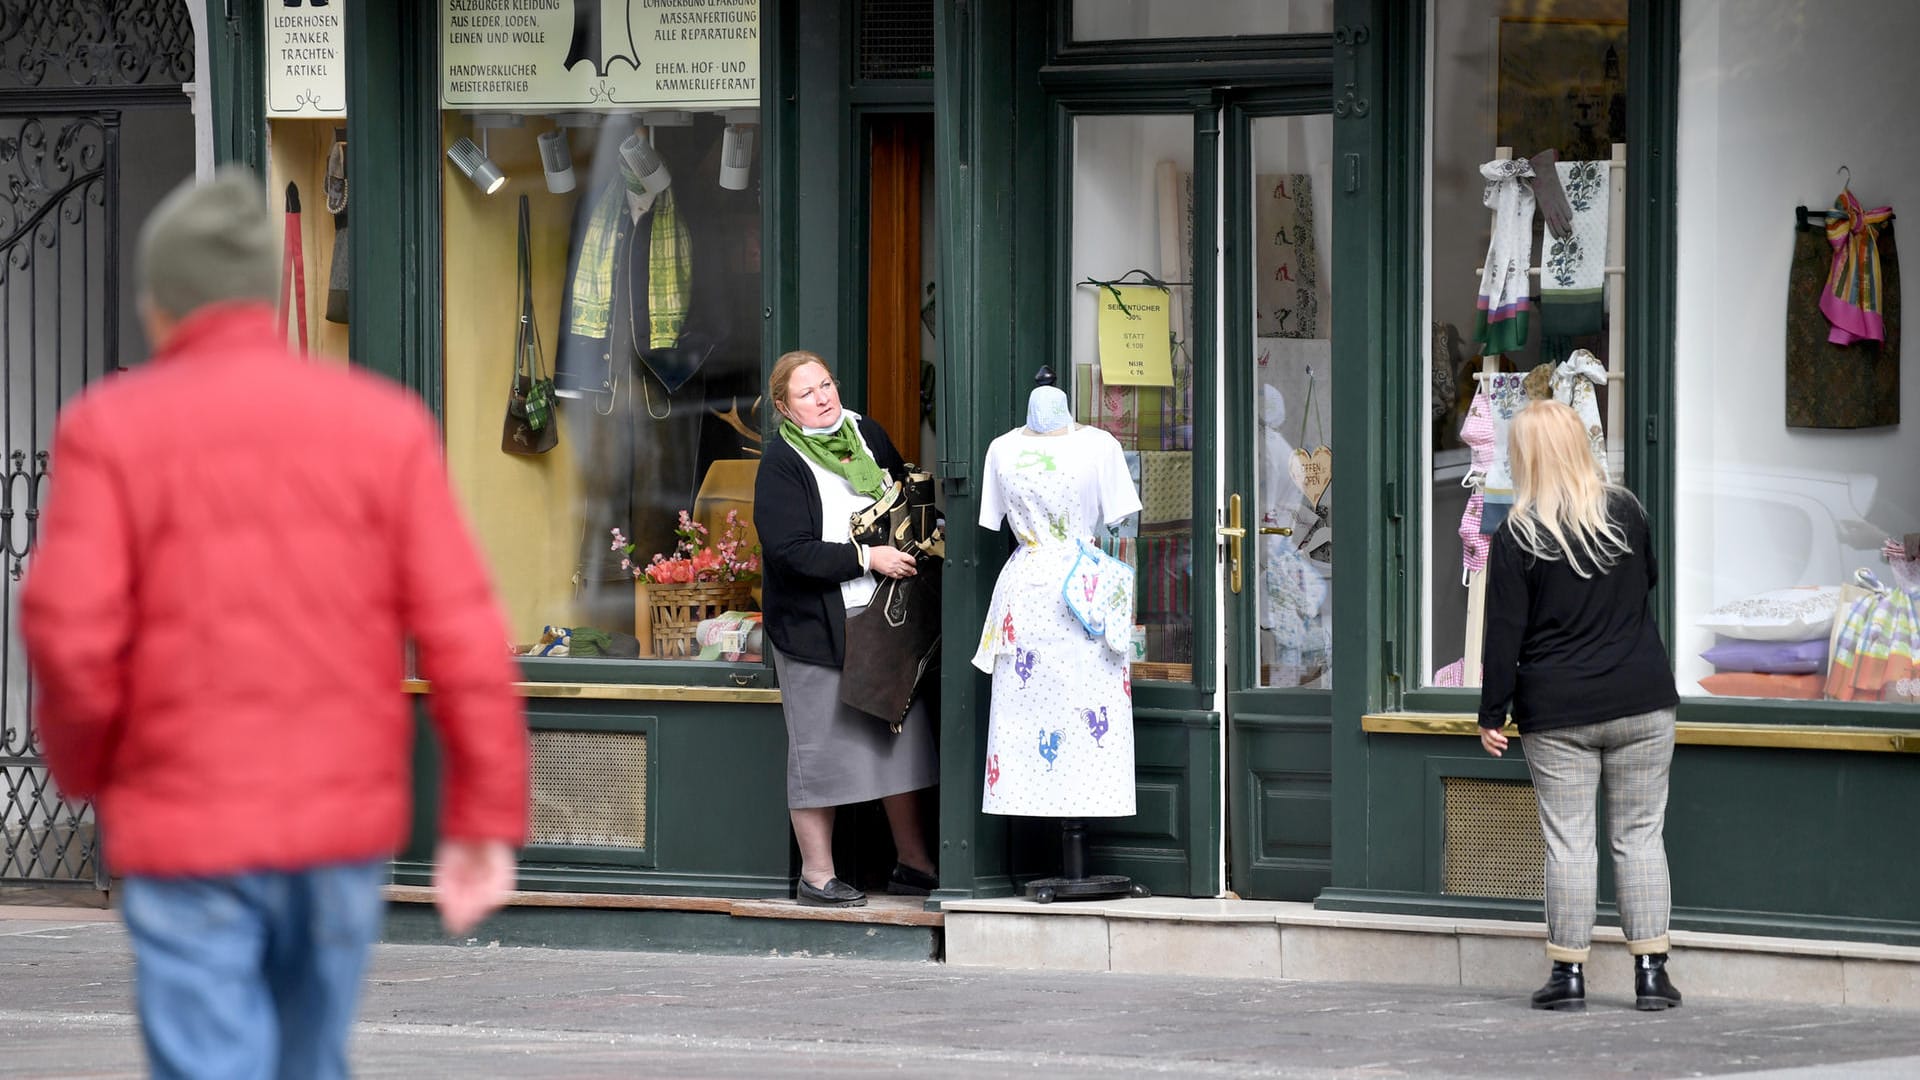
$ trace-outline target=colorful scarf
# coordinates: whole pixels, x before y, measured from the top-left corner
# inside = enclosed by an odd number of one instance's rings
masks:
[[[620,219],[628,211],[628,194],[646,194],[637,176],[622,158],[619,178],[604,187],[583,231],[573,282],[569,328],[575,335],[602,339],[609,335]],[[648,253],[649,264],[648,291],[649,336],[645,348],[669,348],[677,344],[687,313],[692,273],[692,244],[687,230],[677,211],[671,190],[658,193],[652,207]]]
[[[1832,325],[1828,342],[1845,346],[1861,340],[1885,341],[1885,331],[1882,318],[1881,268],[1876,240],[1881,226],[1893,218],[1891,206],[1866,211],[1850,190],[1842,190],[1828,216],[1827,237],[1835,252],[1826,288],[1820,297],[1820,308]]]
[[[1483,343],[1484,356],[1516,350],[1526,342],[1531,305],[1528,273],[1532,250],[1531,238],[1536,203],[1530,182],[1533,168],[1525,159],[1489,161],[1479,168],[1485,182],[1483,205],[1494,211],[1493,226],[1478,295],[1474,340]]]
[[[857,432],[856,413],[843,409],[841,422],[826,433],[809,435],[791,420],[783,420],[780,429],[785,440],[805,457],[824,469],[847,480],[858,493],[877,499],[886,492],[888,484],[886,473],[879,467]]]

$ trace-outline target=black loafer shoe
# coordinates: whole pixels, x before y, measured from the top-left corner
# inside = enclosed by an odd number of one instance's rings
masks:
[[[802,906],[838,907],[853,907],[867,905],[867,897],[865,893],[835,877],[830,879],[824,887],[816,888],[802,878],[797,881],[796,898]]]
[[[894,895],[927,896],[939,886],[937,875],[923,872],[904,864],[897,863],[892,872],[887,887],[887,893]]]

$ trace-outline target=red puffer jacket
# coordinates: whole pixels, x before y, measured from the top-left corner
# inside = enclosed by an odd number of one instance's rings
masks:
[[[20,620],[37,686],[36,717],[54,778],[64,795],[96,799],[109,867],[115,874],[204,875],[303,867],[391,855],[404,841],[410,820],[411,703],[402,692],[405,640],[413,639],[442,746],[443,836],[523,842],[527,823],[528,744],[504,627],[486,571],[450,489],[433,420],[410,393],[376,376],[294,356],[276,342],[273,311],[251,303],[208,307],[183,320],[147,367],[101,382],[63,409],[56,429],[44,515],[26,573]]]

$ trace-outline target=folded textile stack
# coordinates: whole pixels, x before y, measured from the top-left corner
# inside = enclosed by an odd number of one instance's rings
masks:
[[[1717,696],[1816,699],[1825,696],[1830,637],[1841,600],[1840,586],[1777,589],[1725,604],[1702,618],[1698,624],[1717,633],[1716,645],[1699,655],[1715,667],[1715,674],[1698,680],[1702,689]]]
[[[762,616],[761,612],[727,611],[713,618],[702,620],[696,625],[695,642],[699,648],[698,658],[702,660],[718,660],[759,662],[763,655]]]

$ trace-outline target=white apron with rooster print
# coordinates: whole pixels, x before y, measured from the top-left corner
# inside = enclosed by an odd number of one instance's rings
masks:
[[[998,579],[973,665],[993,675],[982,811],[991,814],[1045,817],[1120,817],[1135,814],[1134,744],[1126,634],[1113,635],[1123,647],[1110,646],[1107,636],[1093,636],[1070,607],[1064,590],[1084,541],[1090,541],[1141,507],[1119,442],[1098,428],[1076,427],[1062,435],[1035,435],[1020,427],[997,438],[986,453],[979,524],[996,531],[1005,518],[1019,542]]]

